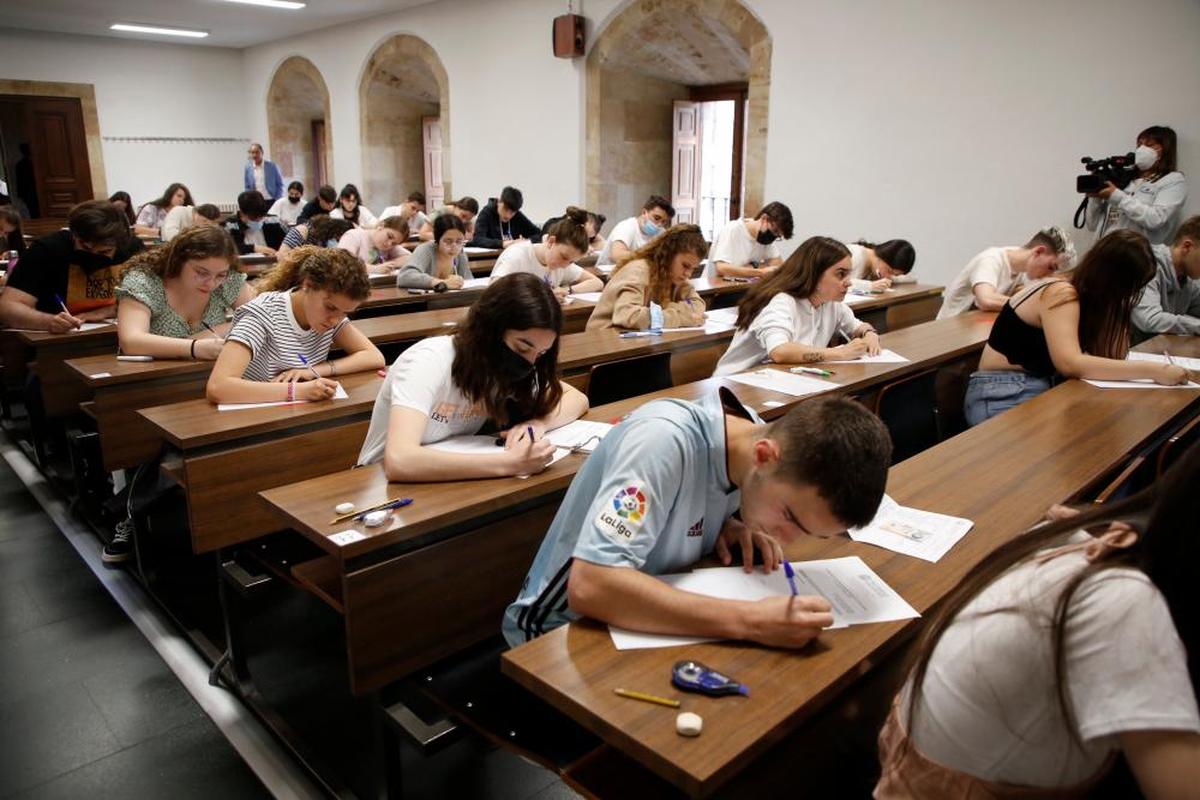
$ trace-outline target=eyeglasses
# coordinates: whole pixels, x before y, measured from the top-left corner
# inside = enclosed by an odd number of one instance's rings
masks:
[[[193,272],[198,282],[203,283],[214,283],[219,284],[228,279],[229,275],[228,271],[220,273],[214,274],[205,270],[197,268],[193,268]]]
[[[465,246],[465,240],[444,240],[444,238],[441,242],[442,245],[448,248],[457,249]]]

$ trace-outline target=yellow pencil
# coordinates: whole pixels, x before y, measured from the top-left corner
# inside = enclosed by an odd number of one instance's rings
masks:
[[[672,708],[679,708],[681,704],[679,701],[650,694],[621,688],[614,689],[616,694],[627,698],[639,700]]]

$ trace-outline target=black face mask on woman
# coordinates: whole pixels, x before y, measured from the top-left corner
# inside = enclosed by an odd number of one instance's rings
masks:
[[[115,258],[98,253],[94,253],[79,249],[74,249],[71,255],[71,263],[78,265],[86,273],[90,273],[96,270],[112,266],[115,262]]]
[[[500,346],[500,352],[496,364],[496,368],[502,380],[507,384],[514,384],[526,379],[535,371],[535,365],[501,341]]]

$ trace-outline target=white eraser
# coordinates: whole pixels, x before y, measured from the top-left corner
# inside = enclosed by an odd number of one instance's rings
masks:
[[[349,514],[355,510],[355,505],[350,502],[343,502],[335,506],[335,512],[340,515]]]
[[[777,401],[770,400],[762,402],[763,408],[774,408],[781,407],[784,403]]]
[[[380,510],[367,513],[363,520],[366,526],[371,527],[377,527],[384,524],[389,515],[389,510]]]
[[[703,725],[702,719],[698,714],[691,712],[682,712],[677,716],[676,723],[677,733],[683,736],[692,737],[700,736]]]

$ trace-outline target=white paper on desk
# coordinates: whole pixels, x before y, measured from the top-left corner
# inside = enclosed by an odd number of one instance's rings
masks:
[[[810,377],[773,369],[762,369],[755,371],[729,376],[729,380],[799,397],[825,392],[836,388],[839,384]]]
[[[497,252],[494,248],[466,246],[463,251],[467,254],[476,254]]]
[[[301,404],[311,402],[306,400],[296,400],[292,401],[282,401],[255,403],[241,403],[219,404],[218,411],[230,411],[279,406],[284,406]],[[348,399],[348,394],[342,385],[338,382],[336,391],[330,400],[341,400]]]
[[[1167,358],[1161,354],[1138,352],[1130,352],[1127,360],[1148,361],[1162,363],[1169,363]],[[1200,358],[1192,358],[1172,355],[1170,361],[1177,365],[1193,371],[1200,371]]]
[[[856,541],[872,544],[896,552],[935,563],[958,542],[973,526],[972,520],[902,506],[889,496],[885,495],[874,519],[866,525],[848,530],[849,537]]]
[[[600,441],[614,426],[608,423],[583,420],[576,420],[568,424],[547,432],[546,437],[558,448],[580,448],[586,452],[592,452],[599,445]]]
[[[1149,379],[1127,380],[1099,380],[1085,379],[1085,382],[1102,389],[1200,389],[1200,385],[1190,380],[1186,384],[1174,385],[1160,385]]]
[[[582,293],[574,293],[569,296],[572,298],[587,302],[598,303],[601,297],[602,292],[586,292]]]
[[[106,321],[99,322],[84,322],[77,330],[81,332],[88,331],[111,326],[114,323]]]
[[[911,360],[889,349],[881,349],[879,354],[872,356],[865,355],[857,359],[828,359],[820,363],[838,364],[836,363],[905,363]]]
[[[858,557],[839,558],[792,563],[799,595],[819,595],[831,603],[834,619],[833,628],[920,617],[917,612]],[[740,566],[698,570],[684,574],[658,576],[677,589],[724,599],[751,601],[790,594],[790,588],[782,569],[766,575],[759,570],[747,575]],[[715,640],[704,638],[639,633],[610,626],[610,635],[617,650],[667,647]]]
[[[476,455],[496,455],[504,451],[501,446],[497,446],[495,437],[479,435],[462,435],[448,438],[444,440],[426,445],[433,449],[459,454]],[[553,464],[570,454],[568,449],[557,446],[549,464]],[[530,475],[519,475],[518,478],[525,479]]]
[[[478,277],[464,280],[462,288],[465,289],[486,288],[489,284],[491,278],[484,276],[486,277]]]

